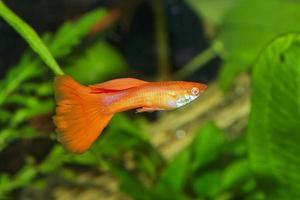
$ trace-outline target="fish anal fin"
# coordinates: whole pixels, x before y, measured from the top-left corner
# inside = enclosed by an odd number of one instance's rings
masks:
[[[122,78],[118,79],[115,79],[101,83],[92,85],[89,85],[93,93],[101,93],[117,91],[123,90],[131,88],[140,86],[145,84],[149,82],[147,82],[142,80],[131,78]]]
[[[136,113],[147,112],[152,112],[161,110],[165,110],[161,108],[144,107],[143,107],[141,108],[136,109]]]

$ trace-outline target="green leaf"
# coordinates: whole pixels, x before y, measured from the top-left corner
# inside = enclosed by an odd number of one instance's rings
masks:
[[[243,184],[241,190],[245,193],[253,193],[253,192],[257,186],[257,182],[254,177],[250,178],[246,181],[247,182]],[[248,161],[248,170],[252,170],[251,169]]]
[[[187,148],[183,150],[178,154],[175,157],[161,174],[157,185],[156,190],[159,194],[164,193],[171,193],[178,197],[177,199],[187,198],[184,194],[184,187],[187,182],[187,179],[191,176],[193,176],[193,173],[201,167],[213,161],[220,155],[223,145],[225,141],[223,133],[212,123],[207,123],[197,132],[195,137],[192,143]],[[213,189],[210,194],[214,193],[215,189]]]
[[[103,9],[96,9],[96,10],[89,12],[79,19],[73,22],[68,22],[62,25],[58,30],[52,37],[47,35],[43,37],[46,44],[48,44],[52,54],[57,58],[60,58],[68,55],[73,49],[77,45],[78,45],[82,38],[88,34],[91,27],[96,21],[100,19],[105,15],[106,11]],[[19,63],[6,73],[5,79],[0,81],[0,105],[2,105],[8,96],[14,91],[23,86],[22,83],[32,78],[40,76],[45,72],[44,68],[39,67],[41,64],[38,59],[32,57],[31,53],[26,52],[22,57]],[[52,84],[51,86],[51,92],[52,90]],[[49,93],[49,90],[45,91]]]
[[[33,117],[43,113],[49,113],[54,107],[54,103],[52,99],[50,100],[39,101],[37,98],[18,95],[14,95],[13,98],[9,98],[9,102],[8,100],[7,103],[23,103],[23,107],[17,109],[14,113],[10,118],[8,123],[6,123],[6,127],[0,130],[0,151],[12,142],[13,140],[21,138],[30,137],[36,136],[36,130],[32,126],[28,126],[28,120]],[[23,96],[23,102],[21,102]],[[24,123],[24,125],[21,124]]]
[[[0,152],[14,140],[16,139],[27,138],[32,138],[35,136],[37,136],[37,134],[36,130],[29,126],[20,126],[22,127],[13,128],[9,127],[5,129],[1,129],[0,132]]]
[[[192,153],[191,158],[192,162],[190,163],[192,170],[196,170],[204,165],[216,160],[220,154],[223,147],[223,145],[225,141],[224,135],[222,131],[212,123],[208,123],[200,129],[196,134],[196,136],[193,141],[190,147]]]
[[[105,155],[111,157],[119,157],[117,156],[123,153],[123,152],[131,150],[140,145],[143,144],[141,140],[132,136],[132,134],[125,130],[121,130],[117,131],[105,131],[99,140],[97,140],[90,150],[93,152],[101,155]]]
[[[41,164],[38,166],[39,172],[44,173],[49,173],[55,170],[63,165],[66,160],[68,160],[69,156],[69,155],[63,148],[61,144],[57,144],[59,145],[55,145],[51,150],[51,151]]]
[[[19,85],[25,80],[41,74],[41,70],[37,68],[38,64],[39,63],[35,60],[34,62],[31,58],[29,53],[25,53],[18,64],[14,67],[8,72],[7,71],[6,76],[4,80],[1,80],[0,85],[0,105],[2,105],[10,94],[15,90],[18,89]]]
[[[9,121],[10,117],[11,119],[12,113],[11,112],[1,109],[0,110],[0,123]]]
[[[52,80],[51,82],[37,83],[29,82],[31,83],[24,83],[21,88],[20,88],[23,93],[23,90],[25,94],[34,94],[36,96],[48,96],[53,94],[53,85]]]
[[[175,157],[169,164],[166,168],[162,173],[157,186],[157,190],[169,190],[167,191],[177,192],[182,191],[183,187],[189,172],[190,154],[190,152],[186,149],[182,151],[177,155]]]
[[[6,195],[7,192],[11,190],[11,181],[9,175],[2,173],[0,175],[0,198],[3,199],[8,199]]]
[[[11,119],[10,122],[10,126],[13,127],[17,126],[17,124],[29,119],[32,117],[42,113],[46,113],[54,109],[54,102],[51,100],[43,101],[39,101],[33,100],[33,102],[29,102],[28,108],[24,108],[17,110],[17,111]]]
[[[122,114],[116,114],[111,121],[108,128],[101,135],[101,139],[97,140],[92,147],[91,150],[99,154],[99,153],[111,156],[116,156],[123,152],[127,150],[131,150],[135,147],[141,146],[148,147],[150,146],[148,139],[145,135],[134,122],[124,115]]]
[[[248,69],[253,63],[258,54],[266,44],[280,34],[281,34],[293,31],[300,31],[300,5],[297,1],[269,0],[240,0],[232,9],[228,11],[220,28],[219,38],[224,44],[225,49],[227,52],[227,57],[225,60],[224,65],[220,73],[219,80],[221,86],[226,90],[236,75]]]
[[[231,157],[238,158],[244,158],[247,153],[249,153],[246,151],[248,151],[246,143],[246,134],[242,134],[240,137],[235,139],[231,141],[228,141],[224,147],[222,151],[222,155],[227,155]]]
[[[129,117],[124,114],[120,113],[118,113],[114,115],[109,125],[109,131],[113,131],[117,132],[123,130],[125,130],[133,136],[141,139],[145,141],[149,141],[149,137],[146,132],[145,134],[138,125],[135,120],[130,119]]]
[[[92,26],[93,25],[98,21],[102,19],[107,13],[105,9],[96,9],[90,12],[89,12],[82,17],[78,20],[64,23],[50,40],[50,41],[46,43],[49,43],[49,48],[54,56],[57,58],[60,58],[69,54],[75,46],[76,46],[80,43],[82,38],[87,35],[90,31]]]
[[[210,23],[214,25],[216,25],[220,24],[225,14],[234,4],[237,0],[185,0],[190,6],[201,18],[203,17]]]
[[[300,61],[299,57],[300,53],[300,34],[290,34],[281,37],[272,42],[260,56],[254,68],[252,82],[252,107],[249,120],[248,135],[248,141],[249,145],[251,166],[256,173],[266,176],[274,176],[282,185],[286,191],[286,196],[292,199],[300,199],[300,172],[299,168],[300,164],[300,125],[299,121],[300,117]]]
[[[145,185],[136,175],[120,166],[110,164],[110,169],[113,174],[114,175],[119,178],[120,184],[120,189],[124,192],[130,195],[134,199],[147,200],[158,199],[154,197],[154,193],[147,187]]]
[[[216,170],[217,171],[213,171],[207,172],[199,177],[196,178],[192,183],[193,183],[193,187],[197,194],[202,197],[212,198],[216,196],[218,193],[222,191],[221,176],[221,172]]]
[[[5,199],[7,193],[15,189],[26,186],[27,185],[32,181],[37,174],[37,170],[35,168],[32,164],[27,164],[12,177],[8,178],[9,177],[5,174],[0,174],[0,184],[1,182],[0,191],[0,197],[1,199]]]
[[[247,196],[245,200],[269,200],[271,199],[267,199],[264,193],[260,191],[256,192],[255,192]],[[279,198],[279,197],[276,199],[281,199],[283,198]]]
[[[79,59],[70,64],[69,63],[70,67],[65,68],[66,73],[71,75],[78,81],[82,83],[93,83],[101,81],[108,78],[122,74],[126,71],[126,63],[122,56],[117,52],[117,50],[104,41],[97,41],[94,45],[87,49]]]
[[[25,39],[30,46],[41,58],[54,72],[54,73],[59,74],[63,74],[63,72],[60,68],[51,54],[36,32],[26,23],[9,9],[3,2],[4,1],[0,1],[0,16],[11,26]]]
[[[234,187],[240,184],[244,183],[251,178],[251,172],[249,162],[247,159],[241,159],[243,160],[238,160],[229,165],[224,171],[222,175],[222,187],[226,188],[227,189]]]

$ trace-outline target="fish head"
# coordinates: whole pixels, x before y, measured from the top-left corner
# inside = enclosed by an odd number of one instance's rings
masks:
[[[178,82],[178,84],[173,89],[170,93],[171,93],[172,98],[168,100],[168,105],[172,107],[173,108],[178,108],[183,106],[193,101],[199,97],[207,88],[208,87],[204,84],[199,83],[195,82]]]

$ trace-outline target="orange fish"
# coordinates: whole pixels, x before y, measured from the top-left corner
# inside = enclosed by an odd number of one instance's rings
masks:
[[[206,90],[207,86],[201,83],[178,81],[154,82],[148,82],[132,78],[124,78],[116,79],[94,85],[84,86],[73,80],[69,75],[56,76],[54,83],[56,102],[57,102],[56,113],[54,117],[54,121],[57,128],[58,135],[58,139],[64,146],[67,150],[73,153],[83,153],[89,148],[109,122],[115,113],[137,108],[136,112],[150,112],[158,110],[171,110],[185,105],[199,97],[202,92]]]

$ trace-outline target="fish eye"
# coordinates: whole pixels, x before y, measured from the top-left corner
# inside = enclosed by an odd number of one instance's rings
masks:
[[[191,94],[195,96],[199,94],[199,89],[197,87],[193,87],[191,90]]]

